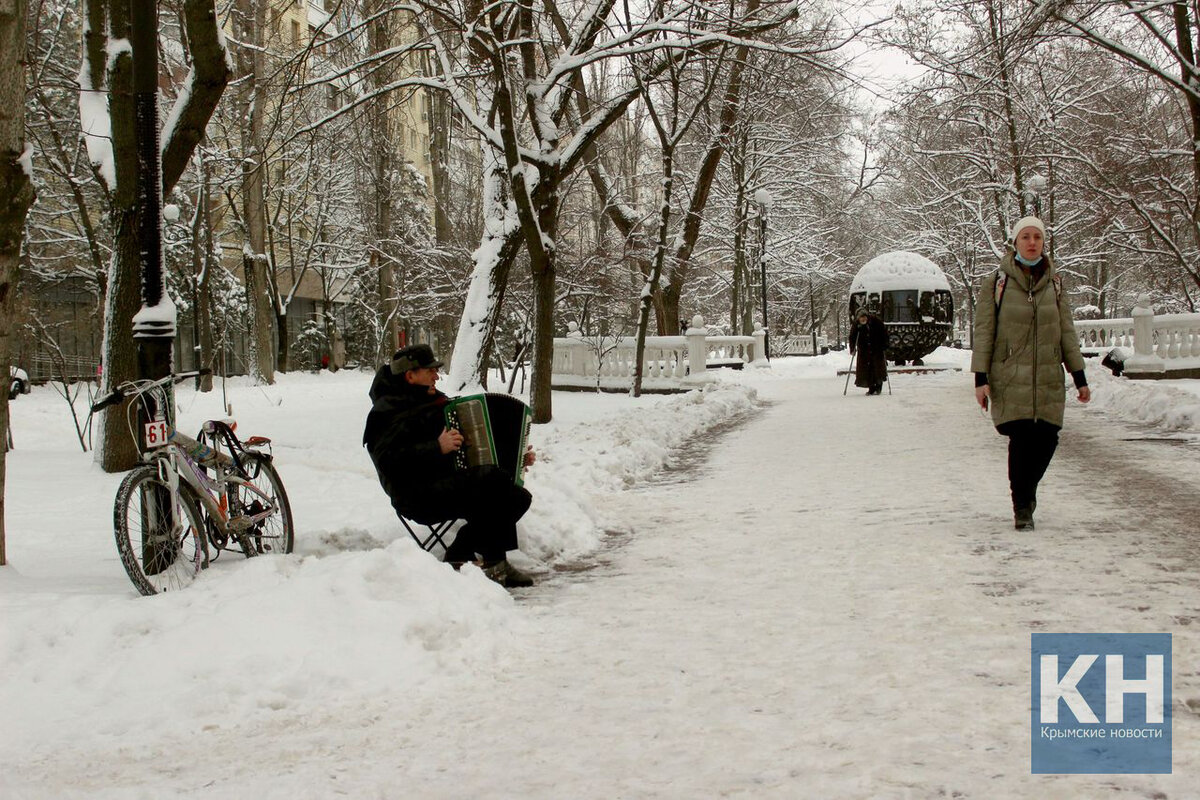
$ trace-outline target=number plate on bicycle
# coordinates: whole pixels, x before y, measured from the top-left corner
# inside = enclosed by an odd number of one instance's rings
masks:
[[[168,441],[168,429],[166,421],[162,420],[149,422],[144,425],[144,433],[145,443],[147,448],[157,448],[166,445]]]

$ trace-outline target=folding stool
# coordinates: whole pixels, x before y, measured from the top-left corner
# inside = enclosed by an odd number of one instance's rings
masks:
[[[430,523],[422,523],[407,519],[403,517],[399,517],[402,524],[413,539],[423,550],[432,553],[434,547],[440,545],[443,551],[443,558],[448,548],[448,544],[443,538],[449,534],[457,519],[453,519]],[[422,529],[429,533],[418,533],[418,529]]]

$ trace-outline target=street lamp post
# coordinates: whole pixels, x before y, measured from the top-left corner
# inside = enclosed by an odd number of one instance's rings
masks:
[[[1046,178],[1039,174],[1032,174],[1026,180],[1026,194],[1033,207],[1033,212],[1034,216],[1041,217],[1041,207],[1040,203],[1042,194],[1045,190],[1048,182]]]
[[[767,231],[767,217],[773,201],[771,194],[765,189],[759,188],[752,197],[759,210],[759,254],[760,276],[760,291],[764,337],[764,347],[766,358],[770,361],[770,347],[768,314],[766,269],[767,265],[766,239]]]
[[[158,16],[156,0],[134,0],[130,7],[131,31],[130,39],[135,116],[135,132],[138,163],[137,178],[137,238],[142,278],[142,307],[132,320],[133,336],[137,345],[139,377],[157,379],[170,374],[176,323],[175,307],[165,295],[165,283],[162,265],[162,198],[161,157],[158,123],[158,58],[157,47]],[[172,396],[168,390],[168,408],[163,410],[169,420],[173,417]]]

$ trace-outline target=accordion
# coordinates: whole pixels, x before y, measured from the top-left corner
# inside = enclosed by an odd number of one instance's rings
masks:
[[[483,465],[497,465],[512,477],[515,485],[523,486],[524,459],[531,421],[531,409],[520,400],[509,395],[497,393],[484,393],[450,399],[444,408],[446,426],[460,431],[465,439],[464,446],[454,453],[455,468],[460,469]]]

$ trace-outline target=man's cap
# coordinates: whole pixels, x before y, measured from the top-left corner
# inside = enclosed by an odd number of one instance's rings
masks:
[[[396,375],[401,375],[410,370],[443,366],[443,362],[436,358],[430,346],[426,344],[417,344],[408,346],[397,351],[394,355],[391,362],[391,372]]]

